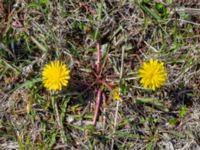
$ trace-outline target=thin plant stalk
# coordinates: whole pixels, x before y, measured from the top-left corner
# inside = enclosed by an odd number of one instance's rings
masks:
[[[61,138],[62,144],[65,144],[66,142],[65,134],[63,125],[61,121],[58,109],[57,102],[55,100],[55,95],[52,95],[51,101],[52,99],[52,104],[54,111],[56,115],[56,121],[59,128]]]
[[[99,112],[101,101],[102,90],[99,88],[97,94],[96,100],[95,111],[93,120],[93,124],[95,127],[97,119]]]

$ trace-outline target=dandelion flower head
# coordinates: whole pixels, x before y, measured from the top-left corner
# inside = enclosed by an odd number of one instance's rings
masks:
[[[70,80],[70,74],[69,76],[70,71],[66,65],[60,61],[51,61],[50,63],[45,66],[42,72],[42,80],[45,88],[47,88],[49,90],[54,90],[54,91],[58,90],[61,91],[63,86],[67,86],[68,84],[69,78]]]
[[[157,61],[159,60],[154,60],[151,58],[149,62],[144,62],[142,67],[139,70],[139,74],[140,82],[144,87],[145,88],[149,88],[154,91],[158,88],[159,88],[163,85],[164,85],[165,82],[167,77],[166,71],[164,67],[164,63],[160,62]]]
[[[111,93],[112,95],[112,99],[118,101],[122,101],[122,99],[120,95],[120,89],[121,88],[117,87],[113,89]]]

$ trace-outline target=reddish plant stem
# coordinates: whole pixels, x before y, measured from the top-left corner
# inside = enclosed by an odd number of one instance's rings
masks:
[[[112,87],[107,83],[104,80],[100,80],[101,64],[100,65],[101,57],[101,53],[100,44],[97,42],[96,46],[97,50],[97,58],[96,71],[95,75],[98,81],[98,83],[105,85],[110,91],[112,91]],[[95,111],[93,119],[93,123],[92,123],[95,127],[97,120],[97,116],[98,118],[101,103],[102,97],[102,92],[103,92],[101,88],[99,86],[98,89],[96,97]]]
[[[99,88],[97,92],[96,103],[95,107],[95,111],[93,119],[93,124],[95,127],[97,119],[99,112],[101,101],[102,89]]]
[[[102,91],[99,87],[98,89],[96,98],[95,111],[93,119],[93,123],[92,123],[95,127],[97,119],[99,112],[101,101],[101,97]],[[100,44],[97,42],[96,46],[97,50],[97,58],[96,71],[96,75],[98,81],[100,77],[100,66],[101,68],[100,64],[101,56]]]
[[[100,66],[101,54],[100,45],[97,41],[96,49],[97,47],[97,59],[96,72],[99,77],[100,75],[100,70],[101,64]]]
[[[110,92],[113,90],[112,86],[108,84],[108,83],[103,80],[99,80],[100,83],[107,87]]]

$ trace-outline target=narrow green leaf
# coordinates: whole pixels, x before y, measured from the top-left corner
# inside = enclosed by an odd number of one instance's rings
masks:
[[[164,105],[162,102],[156,99],[148,98],[137,98],[136,101],[137,103],[148,104],[149,104],[156,107],[157,108],[163,111],[168,112],[169,111]]]
[[[31,40],[37,45],[39,49],[45,52],[47,52],[48,51],[46,47],[43,45],[37,40],[33,37],[31,37]]]
[[[160,17],[156,12],[152,10],[145,6],[141,5],[141,8],[149,15],[157,21],[160,21],[161,18]]]

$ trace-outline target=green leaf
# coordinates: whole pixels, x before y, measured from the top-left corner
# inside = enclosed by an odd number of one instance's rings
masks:
[[[49,51],[47,49],[47,47],[46,47],[42,44],[36,39],[33,37],[31,37],[31,40],[37,45],[39,49],[45,52]]]
[[[68,104],[71,98],[70,96],[65,99],[63,99],[63,102],[61,106],[61,118],[62,122],[63,122],[66,115],[66,112]]]
[[[50,139],[49,144],[49,148],[52,148],[53,146],[56,142],[57,132],[53,132],[50,136],[50,137],[49,141]]]
[[[154,148],[155,143],[156,142],[152,141],[148,144],[147,145],[146,149],[149,150],[153,150]]]
[[[159,15],[153,10],[152,10],[147,7],[143,5],[141,5],[141,7],[143,10],[145,12],[150,16],[157,21],[160,21],[161,19]]]
[[[166,7],[164,7],[166,6],[161,3],[156,3],[155,8],[160,14],[162,18],[163,16],[164,18],[168,17],[170,9]]]
[[[158,12],[162,13],[165,7],[164,6],[162,3],[156,3],[155,7]]]
[[[177,121],[178,120],[174,117],[170,117],[168,121],[170,125],[176,125]]]
[[[94,125],[88,125],[87,127],[86,125],[86,130],[89,130],[91,132],[95,132],[96,129],[95,129]]]
[[[188,111],[188,108],[184,105],[180,107],[179,112],[179,116],[182,118],[184,118],[186,115]]]
[[[136,103],[149,104],[163,111],[168,112],[169,111],[160,100],[149,98],[140,98],[140,97],[136,99]]]
[[[46,6],[49,2],[49,0],[39,0],[40,5],[41,4],[45,4]]]
[[[108,137],[112,138],[113,136],[118,138],[122,138],[135,139],[140,138],[142,137],[138,134],[127,132],[120,131],[116,131],[116,132]]]
[[[24,88],[29,89],[33,88],[33,86],[37,83],[42,81],[41,78],[34,78],[36,79],[28,80],[25,82],[21,84],[16,85],[16,86],[17,87],[12,90],[8,92],[12,92],[11,93],[14,91],[18,89]]]

